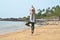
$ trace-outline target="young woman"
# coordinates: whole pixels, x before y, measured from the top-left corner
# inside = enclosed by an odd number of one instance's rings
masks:
[[[30,19],[28,23],[25,24],[27,25],[28,27],[30,23],[31,25],[31,32],[33,35],[34,31],[35,26],[34,28],[35,20],[35,9],[32,5],[32,7],[30,15]]]

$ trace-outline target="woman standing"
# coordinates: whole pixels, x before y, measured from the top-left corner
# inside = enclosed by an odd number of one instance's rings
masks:
[[[34,31],[35,26],[34,28],[35,20],[35,9],[32,4],[32,7],[30,15],[30,19],[28,23],[25,24],[27,25],[28,27],[30,23],[31,25],[31,32],[33,35]]]

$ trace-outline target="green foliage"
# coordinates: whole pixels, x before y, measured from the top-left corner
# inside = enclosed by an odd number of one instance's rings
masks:
[[[58,4],[55,9],[55,14],[56,16],[60,16],[60,6]]]
[[[30,16],[27,16],[26,19],[26,21],[29,21]]]
[[[58,16],[60,16],[60,6],[58,5],[56,7],[52,7],[52,9],[50,9],[50,7],[48,7],[48,9],[45,10],[45,9],[41,10],[39,8],[38,13],[36,15],[37,18],[54,18]],[[44,12],[44,14],[41,13]],[[45,12],[44,11],[45,11]]]
[[[58,15],[60,20],[60,6],[58,4],[56,7],[52,7],[52,10],[49,6],[46,10],[44,9],[40,10],[39,8],[38,10],[38,14],[37,12],[36,17],[37,19],[44,18],[48,18],[46,19],[51,18],[56,18]],[[25,20],[29,20],[29,16],[25,17],[27,19]],[[43,12],[44,12],[44,13],[43,14]]]

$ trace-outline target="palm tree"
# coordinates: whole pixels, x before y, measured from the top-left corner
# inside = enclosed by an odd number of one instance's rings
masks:
[[[59,16],[59,22],[60,20],[60,6],[58,5],[57,4],[56,9],[55,11],[57,16]]]

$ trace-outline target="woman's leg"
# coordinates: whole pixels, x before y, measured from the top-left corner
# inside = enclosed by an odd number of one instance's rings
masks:
[[[32,22],[28,22],[24,25],[31,26],[29,24]]]
[[[31,30],[32,35],[34,32],[34,23],[32,23]]]

